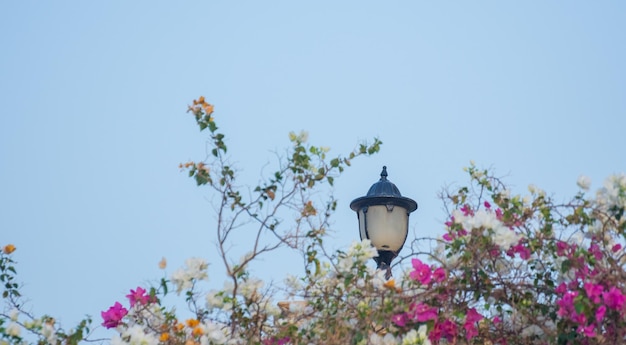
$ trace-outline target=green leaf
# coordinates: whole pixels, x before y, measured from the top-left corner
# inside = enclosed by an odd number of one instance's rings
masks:
[[[577,313],[579,314],[583,312],[585,308],[585,304],[581,301],[579,300],[574,303],[574,306]]]

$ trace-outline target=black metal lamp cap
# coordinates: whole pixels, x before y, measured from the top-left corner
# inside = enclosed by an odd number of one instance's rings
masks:
[[[352,201],[350,205],[351,209],[358,212],[358,210],[364,207],[375,205],[393,205],[402,207],[406,209],[408,213],[415,211],[418,207],[417,202],[407,197],[403,197],[395,184],[386,179],[388,175],[386,166],[383,166],[379,181],[373,184],[370,188],[366,196],[358,198]]]

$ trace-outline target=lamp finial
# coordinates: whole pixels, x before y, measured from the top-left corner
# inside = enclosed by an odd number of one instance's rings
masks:
[[[383,169],[380,175],[381,176],[380,180],[382,181],[387,180],[387,178],[388,174],[386,169],[388,168],[385,166],[383,166]]]

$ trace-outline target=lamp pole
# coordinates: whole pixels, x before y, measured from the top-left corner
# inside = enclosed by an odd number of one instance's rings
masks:
[[[400,252],[406,240],[408,233],[408,221],[410,213],[416,210],[418,206],[416,201],[403,196],[395,185],[387,179],[387,167],[383,166],[379,181],[373,184],[366,195],[353,200],[349,207],[356,212],[359,223],[360,240],[369,239],[378,252],[378,257],[374,258],[378,269],[386,270],[385,279],[391,278],[391,262]]]

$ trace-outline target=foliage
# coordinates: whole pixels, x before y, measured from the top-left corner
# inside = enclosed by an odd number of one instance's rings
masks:
[[[306,133],[290,134],[292,144],[274,172],[253,189],[238,187],[236,170],[227,157],[227,144],[213,117],[213,107],[201,97],[189,107],[201,131],[209,130],[210,151],[205,161],[180,164],[199,185],[209,187],[217,196],[215,233],[219,252],[228,280],[223,289],[201,292],[198,283],[208,279],[206,260],[193,257],[156,286],[131,289],[124,303],[117,302],[102,313],[103,326],[114,330],[111,344],[386,344],[622,344],[626,336],[626,301],[624,245],[626,238],[626,175],[612,175],[595,195],[588,195],[589,180],[583,176],[578,182],[581,191],[568,201],[561,204],[533,185],[528,196],[515,195],[489,171],[477,168],[473,163],[466,169],[470,184],[444,191],[441,195],[448,217],[442,237],[428,239],[437,249],[427,253],[410,255],[412,269],[390,280],[367,264],[378,253],[367,240],[354,243],[344,251],[328,253],[323,242],[336,204],[332,197],[320,204],[313,196],[335,180],[355,157],[375,154],[382,143],[362,144],[346,156],[329,157],[329,149],[308,144]],[[21,343],[23,329],[35,335],[40,343],[73,344],[90,338],[90,318],[66,333],[48,316],[36,318],[24,312],[11,253],[16,249],[8,244],[0,255],[0,279],[4,286],[3,295],[9,307],[0,317],[0,335],[5,343]],[[286,278],[283,291],[251,275],[250,263],[283,246],[300,252],[304,259],[304,276]],[[249,253],[235,263],[229,255],[229,242],[239,228],[252,233]],[[164,306],[163,297],[172,293],[183,296],[194,316],[183,321],[175,309]],[[286,293],[285,301],[275,300]]]

